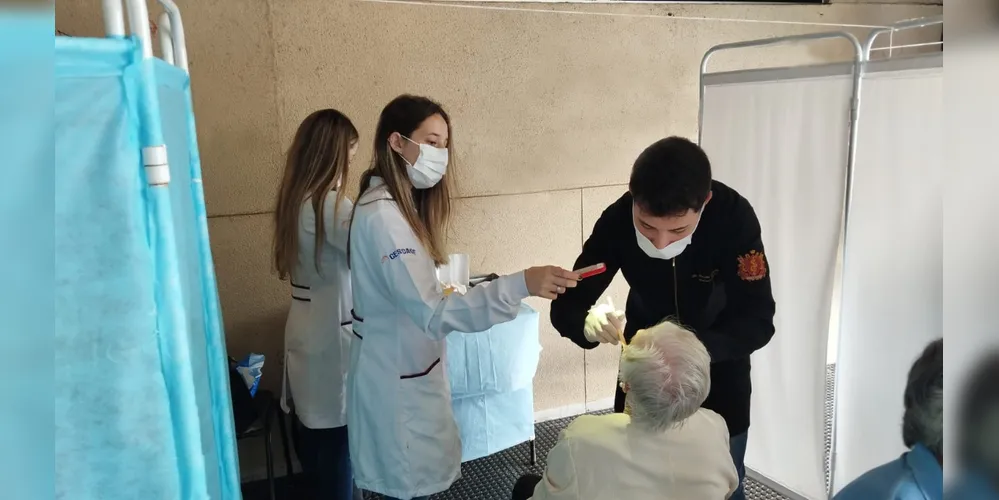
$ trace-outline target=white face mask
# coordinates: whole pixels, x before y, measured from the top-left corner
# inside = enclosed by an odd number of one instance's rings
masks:
[[[652,258],[667,260],[672,259],[680,255],[691,242],[692,238],[700,219],[699,219],[691,233],[679,240],[673,242],[662,249],[658,249],[650,240],[641,233],[635,224],[635,229],[638,246],[647,255]]]
[[[403,157],[407,164],[407,173],[415,189],[428,189],[438,184],[445,174],[447,169],[448,161],[448,150],[445,148],[437,148],[427,144],[419,144],[404,136],[401,136],[406,140],[418,145],[420,149],[419,155],[415,163],[411,164]]]

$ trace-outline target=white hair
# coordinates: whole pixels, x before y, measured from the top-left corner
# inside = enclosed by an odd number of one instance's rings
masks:
[[[707,397],[710,390],[710,357],[705,347],[692,332],[671,322],[664,322],[649,329],[638,332],[629,345],[624,348],[620,364],[620,380],[627,385],[632,421],[656,431],[662,431],[678,425],[697,411]]]

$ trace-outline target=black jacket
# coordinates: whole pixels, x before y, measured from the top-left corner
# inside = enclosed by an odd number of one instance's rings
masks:
[[[759,221],[750,203],[733,189],[714,180],[711,199],[704,209],[690,245],[674,260],[651,259],[638,247],[632,215],[632,198],[628,192],[602,213],[575,264],[574,270],[602,262],[608,267],[605,273],[584,280],[552,303],[551,321],[560,334],[588,350],[597,346],[584,338],[584,321],[588,311],[600,298],[618,271],[622,272],[630,287],[625,311],[627,319],[625,338],[630,341],[636,331],[652,326],[667,318],[677,319],[703,342],[711,356],[711,391],[703,406],[717,412],[726,420],[731,437],[744,433],[749,428],[751,387],[750,374],[750,355],[767,344],[774,334],[775,303],[772,295],[769,266],[765,258]],[[618,388],[615,411],[623,411],[623,394]]]

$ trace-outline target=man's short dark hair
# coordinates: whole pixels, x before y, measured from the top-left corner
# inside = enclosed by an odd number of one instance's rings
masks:
[[[903,440],[906,447],[911,448],[917,444],[921,444],[926,447],[938,457],[942,457],[943,447],[943,339],[938,339],[928,345],[910,369],[904,395]]]
[[[656,142],[643,151],[634,164],[629,183],[629,189],[636,204],[644,211],[656,217],[684,215],[688,210],[699,211],[704,204],[711,189],[711,169],[708,157],[698,145],[686,139],[678,137],[670,137]]]

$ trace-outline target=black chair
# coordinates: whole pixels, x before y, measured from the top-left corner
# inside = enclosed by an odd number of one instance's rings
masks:
[[[232,396],[233,410],[237,436],[238,441],[260,437],[264,438],[266,459],[267,477],[271,500],[276,500],[276,493],[273,451],[273,424],[276,416],[282,442],[286,467],[286,478],[290,480],[293,472],[290,448],[284,414],[279,401],[272,392],[265,390],[258,390],[255,396],[251,396],[242,379],[234,369],[235,362],[230,357],[230,387]]]
[[[272,438],[274,417],[276,418],[284,451],[284,457],[286,468],[286,477],[289,481],[293,472],[291,455],[284,414],[278,401],[270,391],[258,390],[254,398],[254,405],[260,418],[246,430],[238,435],[236,439],[241,440],[259,437],[263,437],[265,442],[265,448],[267,476],[271,499],[276,500],[276,493]]]

